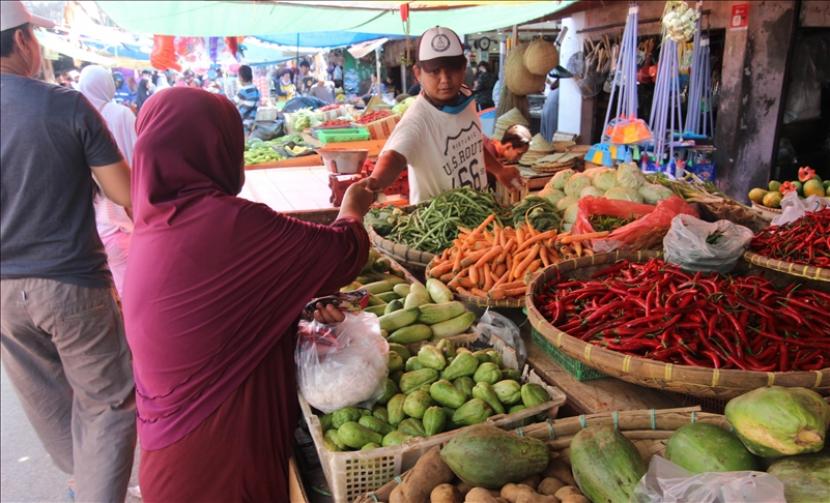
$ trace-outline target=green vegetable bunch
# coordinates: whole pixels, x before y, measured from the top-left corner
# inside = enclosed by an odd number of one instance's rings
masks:
[[[532,225],[537,231],[545,231],[559,228],[561,220],[560,215],[555,205],[545,198],[534,196],[528,196],[513,208],[511,214],[514,228],[526,223]]]

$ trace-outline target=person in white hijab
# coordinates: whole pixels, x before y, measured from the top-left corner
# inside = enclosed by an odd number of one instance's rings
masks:
[[[91,65],[83,68],[80,75],[79,90],[103,117],[125,160],[131,165],[136,138],[135,125],[136,118],[130,109],[114,101],[115,85],[112,74],[109,70],[97,65]],[[133,226],[131,218],[123,208],[107,198],[99,191],[95,199],[96,225],[107,254],[109,267],[111,271],[117,292],[121,295],[129,245]]]

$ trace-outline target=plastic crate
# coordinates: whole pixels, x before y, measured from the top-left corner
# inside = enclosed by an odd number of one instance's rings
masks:
[[[372,139],[375,140],[380,140],[389,138],[398,122],[401,120],[401,115],[394,114],[382,119],[365,124],[362,125],[367,128]]]
[[[302,395],[298,395],[302,413],[312,438],[333,498],[336,503],[347,503],[385,484],[413,466],[419,458],[434,446],[445,444],[456,435],[469,427],[453,430],[429,437],[415,438],[398,446],[384,447],[367,451],[334,452],[326,449],[323,443],[323,431],[317,416],[313,414],[311,408]],[[549,402],[511,414],[504,414],[487,418],[491,423],[504,428],[513,428],[522,426],[527,419],[543,414],[555,419],[561,405],[566,401],[566,395],[559,389],[549,385],[526,365],[523,372],[523,382],[531,382],[542,385],[548,392],[551,398]]]
[[[586,381],[608,377],[606,375],[563,353],[554,346],[546,339],[539,334],[535,329],[531,328],[531,336],[533,341],[548,355],[558,364],[568,372],[571,376],[580,381]]]
[[[345,128],[327,129],[317,130],[317,139],[323,144],[355,141],[368,140],[370,137],[369,131],[363,127],[358,128]]]

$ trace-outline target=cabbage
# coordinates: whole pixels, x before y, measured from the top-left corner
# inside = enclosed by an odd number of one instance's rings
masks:
[[[639,193],[647,204],[655,204],[673,195],[673,191],[667,187],[658,184],[647,183],[639,187],[638,191]]]
[[[616,171],[612,170],[608,170],[606,171],[595,175],[592,181],[593,186],[604,192],[616,186],[617,185],[616,176]]]
[[[575,171],[571,169],[566,169],[556,173],[548,183],[547,186],[559,190],[563,190],[566,182],[571,176],[575,174]]]
[[[565,209],[578,201],[576,197],[567,196],[560,199],[556,204],[558,211],[565,211]]]
[[[580,193],[580,198],[588,196],[600,197],[604,197],[604,192],[597,188],[593,186],[588,186],[583,189]]]
[[[592,168],[585,169],[583,173],[593,180],[598,175],[612,170],[606,167],[592,167]]]
[[[591,185],[591,179],[585,174],[578,173],[570,177],[565,184],[564,191],[567,196],[578,197],[583,188]]]
[[[552,204],[556,205],[562,198],[566,197],[562,190],[550,188],[546,186],[539,194],[539,196],[544,198],[551,202]]]
[[[567,207],[564,213],[563,220],[567,223],[573,224],[576,220],[578,209],[578,204],[574,203]]]
[[[620,200],[624,200],[639,203],[643,203],[643,198],[636,189],[624,187],[614,187],[606,192],[604,197],[608,199]]]
[[[620,164],[617,169],[616,176],[617,185],[634,189],[638,188],[646,182],[645,178],[638,166],[632,162],[627,164]]]

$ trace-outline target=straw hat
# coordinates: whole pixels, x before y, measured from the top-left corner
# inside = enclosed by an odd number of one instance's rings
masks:
[[[523,58],[524,65],[528,71],[536,75],[545,76],[559,64],[559,55],[555,46],[551,43],[547,42],[541,38],[537,38],[531,42],[524,53]]]
[[[530,72],[525,66],[524,60],[524,56],[529,44],[522,44],[515,47],[509,54],[505,63],[505,83],[510,92],[517,95],[523,96],[543,91],[547,72],[541,75],[537,75]]]
[[[494,130],[493,138],[497,140],[501,140],[506,130],[510,127],[516,124],[520,124],[530,128],[530,123],[521,113],[518,108],[512,108],[508,112],[497,118]]]
[[[519,164],[521,165],[530,167],[538,160],[554,151],[554,145],[549,142],[540,134],[537,134],[531,139],[528,151],[520,157]]]

